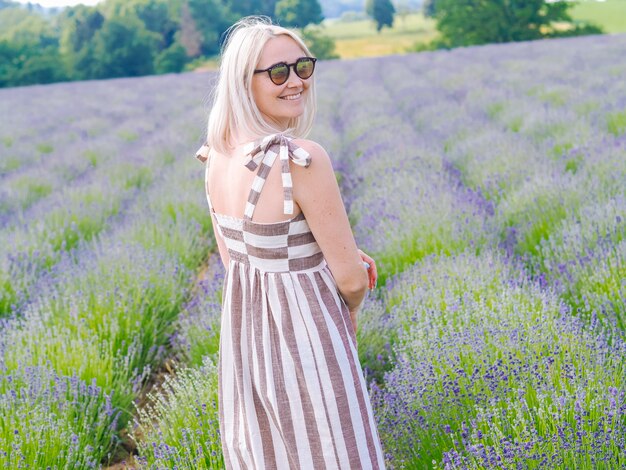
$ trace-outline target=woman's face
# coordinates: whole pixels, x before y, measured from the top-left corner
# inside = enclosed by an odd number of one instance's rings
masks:
[[[263,117],[270,123],[276,124],[281,128],[286,129],[290,118],[297,118],[304,112],[305,102],[305,96],[311,84],[312,77],[305,80],[298,77],[291,66],[289,76],[285,84],[277,85],[272,82],[267,72],[254,74],[252,81],[252,91],[255,102]],[[269,39],[264,48],[255,70],[265,69],[280,62],[292,64],[299,58],[306,55],[291,37],[284,35]]]

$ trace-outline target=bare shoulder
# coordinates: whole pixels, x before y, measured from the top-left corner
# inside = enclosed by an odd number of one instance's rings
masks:
[[[306,169],[298,165],[292,165],[293,170],[296,172],[296,177],[308,175],[318,175],[321,173],[325,173],[332,172],[332,163],[330,157],[322,145],[312,140],[304,139],[293,139],[293,143],[297,146],[308,152],[311,158],[311,164]]]
[[[302,148],[312,155],[320,155],[322,154],[327,156],[327,152],[319,143],[312,140],[306,139],[297,138],[292,140],[295,145]]]
[[[308,217],[313,213],[324,209],[325,205],[332,200],[336,203],[341,203],[337,181],[330,157],[324,148],[315,141],[304,139],[294,139],[293,143],[309,153],[311,160],[310,165],[306,168],[292,162],[290,166],[293,180],[293,197]]]

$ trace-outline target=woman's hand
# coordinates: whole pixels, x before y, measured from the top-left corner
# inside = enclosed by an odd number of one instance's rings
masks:
[[[368,275],[369,283],[368,287],[371,291],[376,287],[377,279],[377,270],[376,265],[374,259],[365,253],[360,249],[357,250],[362,260],[366,265]]]
[[[368,287],[371,291],[376,287],[377,279],[377,270],[376,265],[374,259],[358,248],[358,253],[366,267],[368,276]],[[356,335],[357,329],[357,319],[359,311],[362,305],[362,303],[356,308],[350,310],[350,316],[353,327]]]

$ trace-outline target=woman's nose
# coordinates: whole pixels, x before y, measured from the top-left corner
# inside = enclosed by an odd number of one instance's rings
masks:
[[[287,82],[287,86],[290,87],[298,87],[302,85],[303,84],[303,80],[294,73],[292,71],[289,76]]]

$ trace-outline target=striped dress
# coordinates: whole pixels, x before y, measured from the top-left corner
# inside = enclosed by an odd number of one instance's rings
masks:
[[[280,158],[286,215],[293,213],[290,161],[306,167],[310,161],[309,154],[280,133],[255,142],[246,166],[256,173],[243,219],[216,213],[212,207],[207,186],[206,193],[210,211],[215,217],[218,232],[224,240],[230,259],[224,283],[219,360],[219,404],[221,440],[225,464],[227,469],[383,469],[384,460],[368,394],[357,354],[355,334],[347,306],[339,295],[335,281],[302,213],[289,220],[275,223],[252,222],[254,210],[268,173],[276,158]],[[208,146],[202,146],[196,157],[205,162],[208,182]]]

